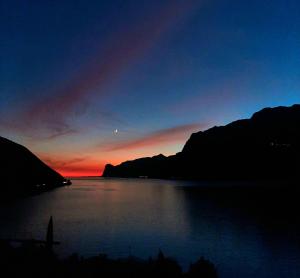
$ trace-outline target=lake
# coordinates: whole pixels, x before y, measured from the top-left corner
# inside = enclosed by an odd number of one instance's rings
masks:
[[[300,278],[300,235],[298,211],[299,195],[297,190],[288,192],[284,189],[277,189],[273,191],[272,187],[267,187],[262,190],[258,189],[260,185],[236,183],[213,183],[143,179],[118,179],[93,178],[89,179],[72,179],[73,185],[56,189],[39,195],[1,205],[0,214],[0,238],[25,238],[44,239],[49,218],[52,214],[54,222],[54,238],[62,243],[54,249],[61,257],[77,252],[84,257],[105,253],[114,258],[125,257],[131,255],[146,259],[150,256],[156,256],[160,248],[168,256],[175,257],[184,269],[202,255],[215,264],[221,278],[238,277],[246,278],[283,277]]]

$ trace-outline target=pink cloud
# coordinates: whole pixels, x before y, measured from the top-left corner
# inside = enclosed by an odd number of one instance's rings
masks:
[[[183,142],[188,139],[189,135],[193,132],[198,131],[206,127],[206,125],[202,124],[185,124],[187,125],[182,125],[170,128],[168,128],[156,131],[142,137],[135,139],[129,140],[124,142],[113,144],[109,146],[101,147],[106,151],[129,150],[154,146],[173,143],[176,142]]]
[[[19,129],[32,135],[42,131],[47,134],[46,138],[51,138],[67,134],[73,130],[68,121],[71,117],[76,117],[76,111],[86,100],[92,96],[90,91],[94,91],[97,96],[105,94],[105,87],[112,83],[125,68],[135,62],[144,55],[167,33],[174,30],[177,25],[185,21],[198,7],[200,1],[172,1],[171,4],[166,5],[159,11],[146,17],[141,22],[137,22],[135,26],[115,33],[108,42],[104,42],[105,46],[103,50],[98,53],[90,63],[83,68],[78,76],[72,80],[67,81],[64,87],[49,93],[47,97],[40,98],[27,107],[8,124],[13,128]]]

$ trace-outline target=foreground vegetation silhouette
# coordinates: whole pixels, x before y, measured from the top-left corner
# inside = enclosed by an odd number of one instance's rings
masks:
[[[8,241],[0,241],[0,260],[1,274],[5,273],[7,277],[150,277],[187,277],[210,278],[218,278],[215,266],[210,262],[203,258],[199,259],[196,263],[192,264],[188,272],[184,273],[178,263],[174,260],[165,256],[160,250],[157,257],[146,260],[142,260],[131,256],[125,259],[112,259],[103,254],[93,257],[87,258],[83,258],[75,254],[65,259],[59,259],[52,250],[44,246],[38,246],[28,241],[17,247],[13,247]]]

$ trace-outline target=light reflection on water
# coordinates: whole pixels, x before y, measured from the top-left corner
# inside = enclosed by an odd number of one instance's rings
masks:
[[[124,257],[130,255],[146,258],[157,255],[159,247],[166,254],[177,259],[185,268],[199,257],[204,256],[216,264],[221,277],[271,277],[300,277],[300,248],[295,242],[300,238],[298,229],[293,226],[289,227],[284,223],[267,224],[253,210],[252,206],[245,206],[242,210],[238,202],[220,202],[217,198],[204,197],[202,192],[197,190],[196,183],[191,182],[138,179],[103,179],[81,179],[73,180],[72,186],[57,189],[53,191],[2,206],[0,212],[0,237],[5,238],[27,238],[44,239],[46,231],[46,227],[51,214],[54,218],[55,239],[62,243],[56,250],[62,257],[74,252],[87,256],[105,253],[112,257]]]

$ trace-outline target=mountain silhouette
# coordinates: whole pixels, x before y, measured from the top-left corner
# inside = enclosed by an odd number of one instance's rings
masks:
[[[32,193],[46,190],[65,184],[70,183],[58,173],[52,169],[43,162],[26,148],[23,146],[13,142],[0,136],[0,167],[1,171],[0,173],[1,191],[2,197],[6,197],[8,195],[13,195],[13,196]]]
[[[225,126],[214,127],[204,131],[197,132],[192,134],[184,146],[182,151],[174,155],[167,157],[161,155],[150,158],[143,158],[125,162],[116,166],[106,165],[103,175],[105,177],[133,177],[166,178],[199,179],[241,179],[245,180],[262,179],[266,179],[270,180],[275,179],[298,179],[300,175],[300,105],[295,105],[288,107],[266,108],[256,113],[249,119],[238,120]]]

